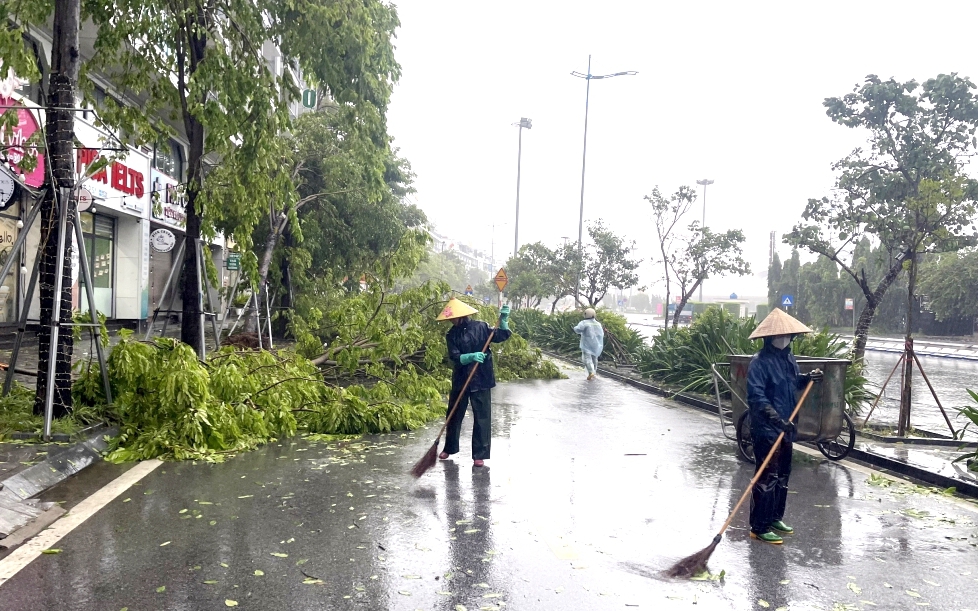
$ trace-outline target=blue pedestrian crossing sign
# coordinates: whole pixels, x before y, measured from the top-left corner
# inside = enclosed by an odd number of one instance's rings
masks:
[[[793,295],[782,295],[781,305],[785,307],[790,307],[794,305],[794,299]]]

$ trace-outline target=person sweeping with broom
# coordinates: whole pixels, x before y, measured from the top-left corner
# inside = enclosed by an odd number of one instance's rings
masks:
[[[790,342],[797,335],[812,332],[808,327],[779,309],[774,309],[751,335],[750,339],[764,338],[764,346],[752,359],[748,368],[747,385],[747,399],[756,468],[752,480],[709,545],[697,552],[680,560],[663,572],[667,577],[690,578],[705,570],[709,559],[747,498],[751,496],[750,522],[752,539],[779,545],[784,540],[773,529],[788,534],[794,530],[783,522],[786,505],[788,480],[790,473],[792,446],[795,430],[793,422],[815,383],[823,381],[823,373],[817,369],[803,376],[790,350]],[[795,401],[795,393],[803,386],[802,394]]]
[[[443,460],[459,452],[459,440],[462,423],[467,406],[471,402],[473,414],[472,456],[475,467],[482,467],[485,460],[490,458],[491,433],[491,390],[495,385],[491,350],[487,344],[504,342],[510,338],[511,332],[508,327],[510,309],[507,304],[501,308],[498,328],[492,330],[486,322],[471,320],[470,315],[477,313],[475,309],[453,297],[437,317],[438,321],[449,320],[453,323],[446,337],[449,357],[453,364],[452,387],[448,402],[449,408],[445,447],[438,457]]]
[[[784,522],[792,455],[792,445],[797,431],[791,418],[796,402],[796,393],[810,382],[821,383],[824,374],[817,369],[808,374],[801,374],[790,347],[791,340],[798,335],[813,332],[806,325],[779,309],[774,309],[751,334],[749,339],[763,339],[764,347],[753,356],[748,369],[747,384],[747,402],[756,468],[755,474],[762,470],[762,464],[769,453],[774,452],[770,462],[752,488],[750,510],[750,539],[777,545],[784,541],[781,535],[793,533],[793,528]]]

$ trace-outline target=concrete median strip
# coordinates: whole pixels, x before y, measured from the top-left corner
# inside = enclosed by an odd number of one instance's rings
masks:
[[[17,549],[0,562],[0,587],[39,556],[121,494],[160,466],[163,462],[155,459],[140,463],[81,502],[59,520]]]

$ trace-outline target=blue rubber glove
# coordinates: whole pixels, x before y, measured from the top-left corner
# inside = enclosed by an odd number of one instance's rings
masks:
[[[468,353],[460,355],[459,360],[462,365],[467,365],[473,362],[483,363],[485,360],[485,353],[479,352],[473,353]]]
[[[503,330],[509,330],[508,320],[510,313],[510,307],[507,303],[507,305],[503,305],[500,311],[500,321],[499,328]]]

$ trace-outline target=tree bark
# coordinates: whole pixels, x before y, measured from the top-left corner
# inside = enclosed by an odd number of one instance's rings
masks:
[[[700,284],[702,280],[697,280],[689,291],[682,291],[682,295],[680,303],[677,304],[677,307],[673,317],[673,328],[678,328],[678,321],[682,311]]]
[[[203,328],[201,322],[201,286],[206,280],[198,275],[197,247],[201,236],[202,219],[197,205],[202,186],[202,164],[204,153],[204,127],[193,115],[185,113],[184,120],[190,144],[188,159],[189,163],[188,182],[186,193],[186,244],[183,274],[182,303],[181,340],[198,352],[198,357],[202,359],[204,355],[201,349],[203,337]]]
[[[855,334],[853,357],[854,362],[863,363],[869,331],[877,309],[888,289],[898,276],[903,264],[891,267],[887,274],[877,286],[875,291],[869,291],[866,280],[854,277],[863,292],[866,299],[866,304],[861,311]]]
[[[917,274],[917,263],[916,256],[912,254],[908,271],[908,290],[906,324],[904,371],[900,410],[898,425],[898,436],[905,436],[910,426],[910,420],[912,393],[913,363],[913,324],[916,307],[914,294]]]
[[[60,330],[55,354],[56,364],[54,381],[48,378],[52,324],[69,324],[72,318],[71,245],[70,233],[66,236],[64,252],[58,252],[58,218],[56,197],[60,197],[59,189],[71,189],[74,185],[74,132],[73,125],[74,91],[78,81],[80,65],[79,40],[80,14],[80,0],[56,0],[53,24],[53,42],[46,114],[46,161],[49,165],[54,182],[42,201],[41,216],[41,241],[45,246],[41,256],[39,281],[40,319],[38,377],[34,408],[35,414],[43,414],[48,384],[54,384],[54,416],[65,416],[72,408],[71,385],[71,359],[73,340],[70,327],[64,327]],[[73,201],[60,201],[60,205],[68,206],[68,228],[75,213]],[[54,299],[61,299],[59,321],[53,321]],[[55,280],[58,273],[62,274],[62,290],[60,295],[55,295]]]

